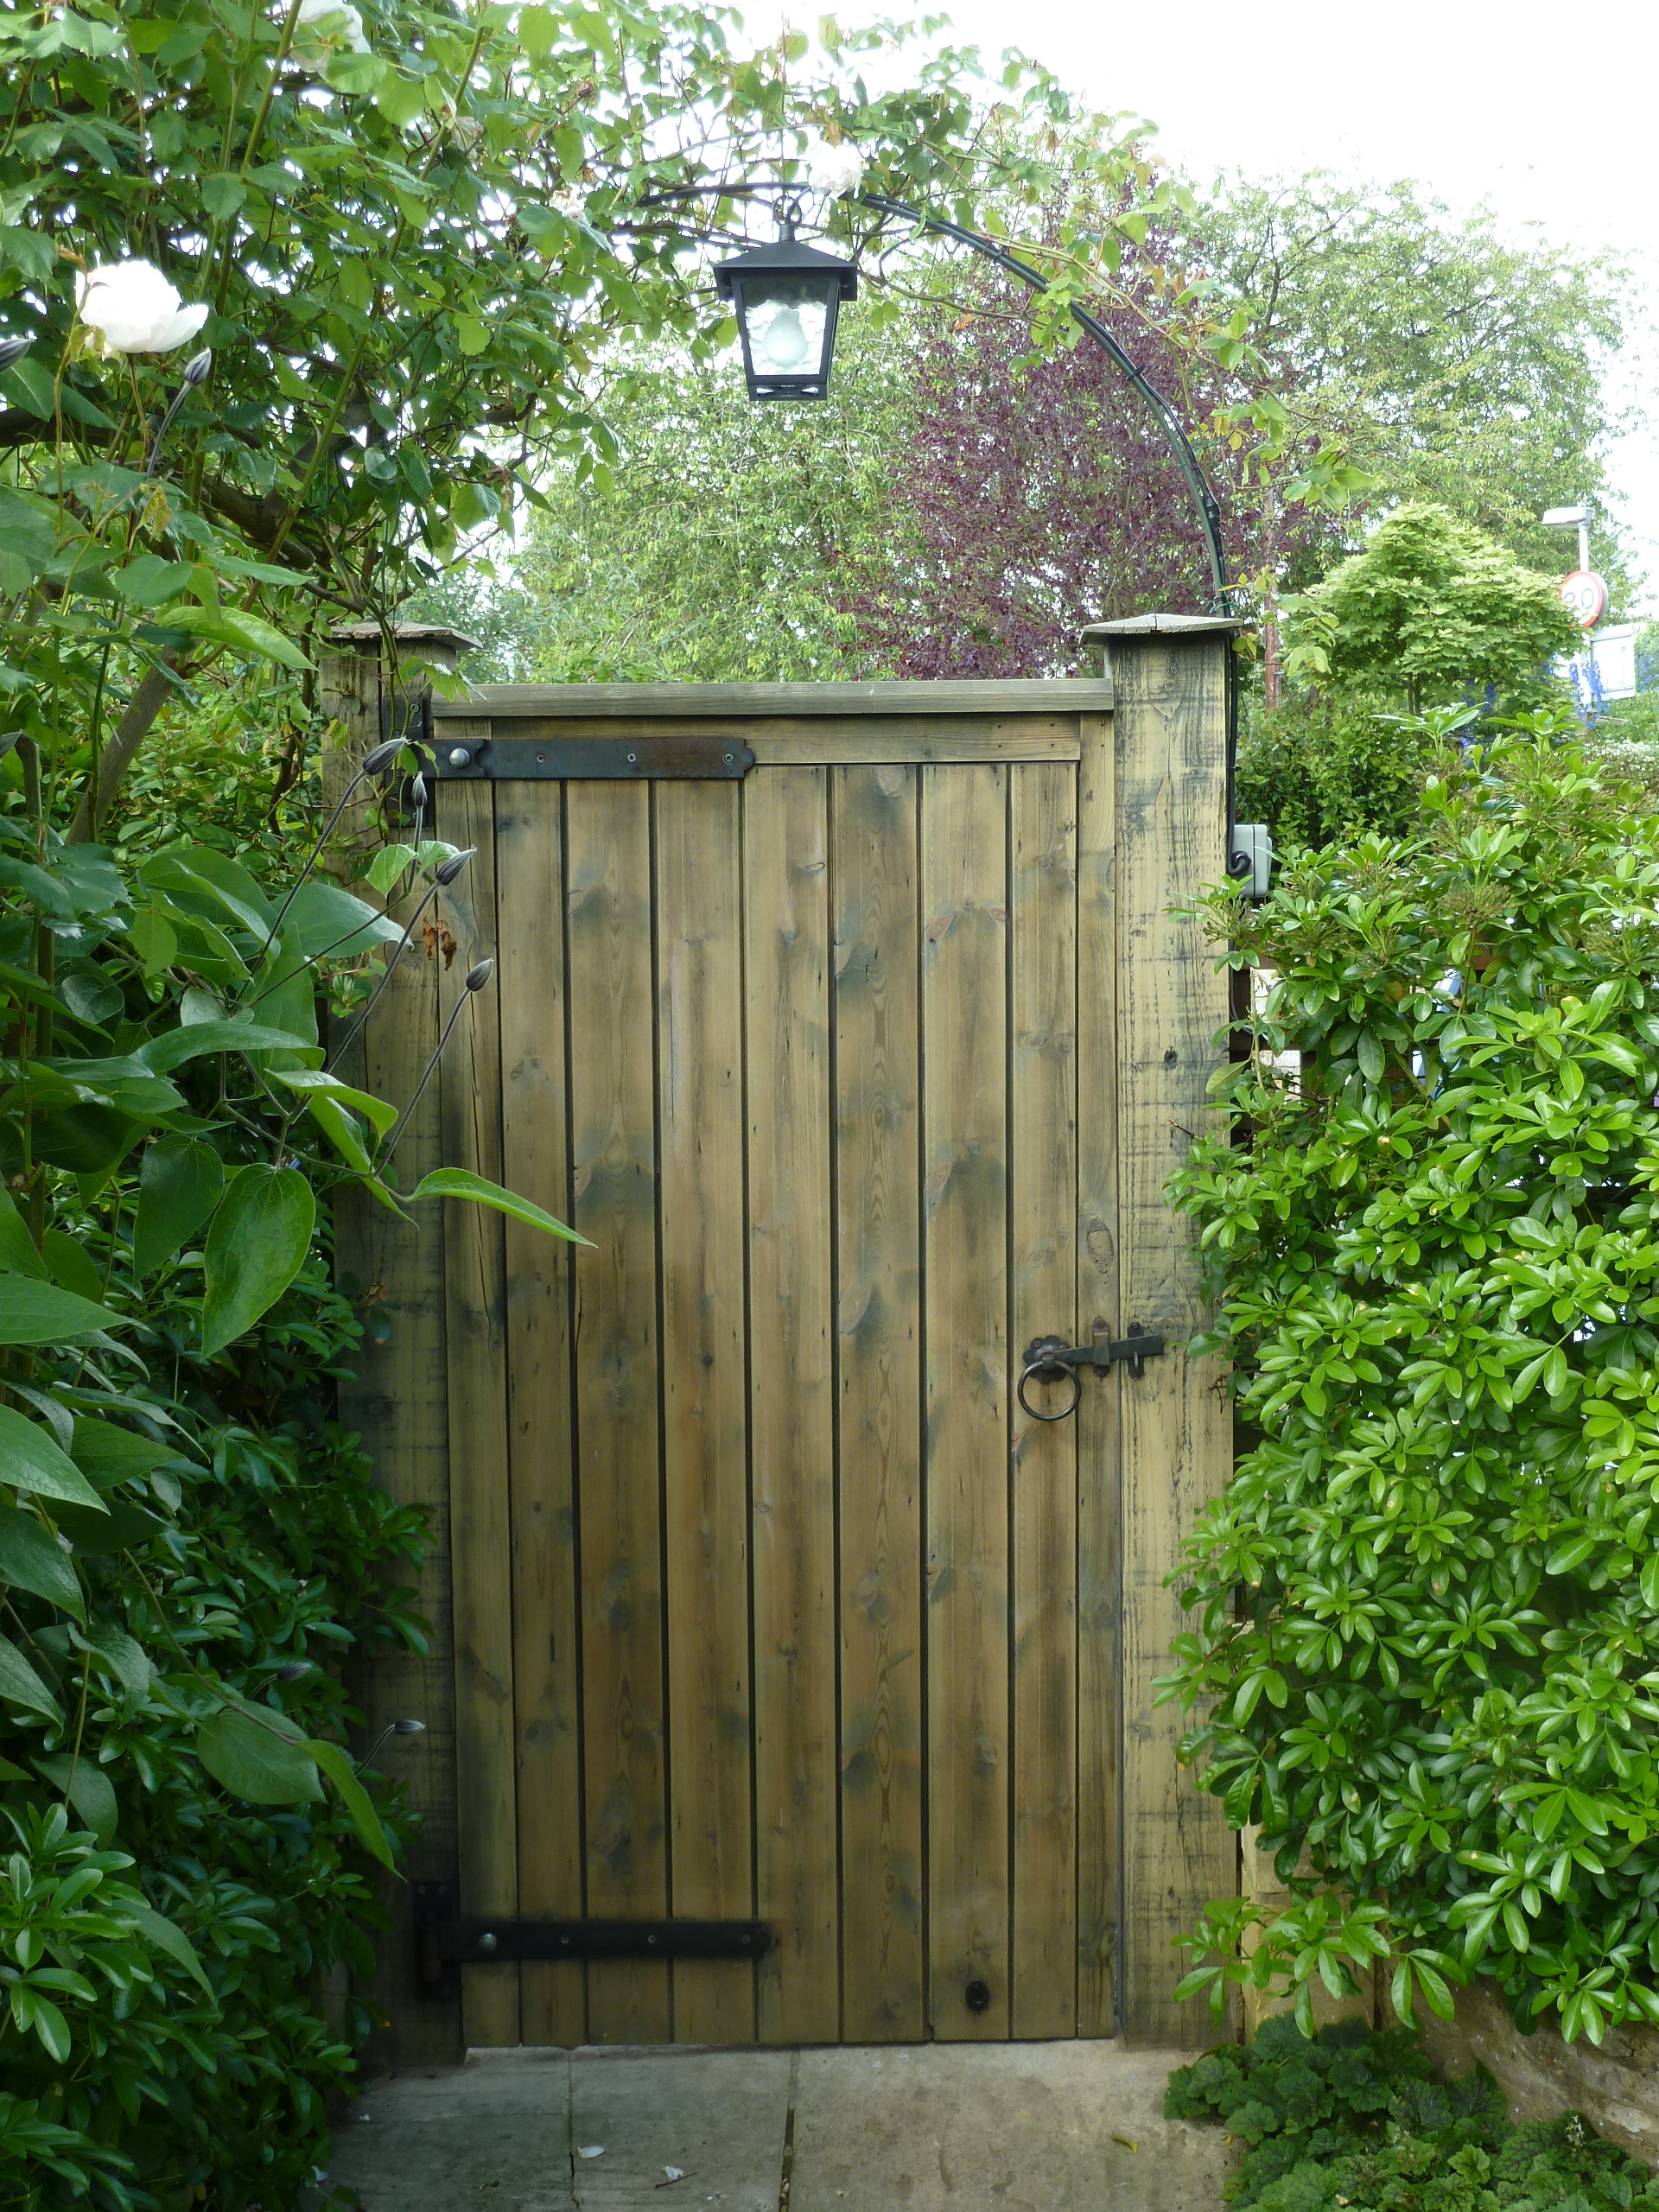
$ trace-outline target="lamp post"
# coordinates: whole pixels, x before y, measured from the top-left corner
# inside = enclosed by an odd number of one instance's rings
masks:
[[[823,399],[828,392],[841,303],[856,297],[857,271],[854,264],[801,245],[795,235],[803,216],[798,200],[786,198],[778,207],[780,237],[772,245],[758,247],[716,265],[717,290],[732,302],[738,325],[749,396],[753,400]],[[1232,594],[1222,535],[1220,507],[1179,417],[1110,331],[1075,300],[1069,307],[1073,321],[1099,345],[1148,407],[1164,435],[1197,506],[1209,562],[1214,614],[1230,614]],[[1226,872],[1256,897],[1265,897],[1273,849],[1266,829],[1236,823],[1234,792],[1239,712],[1239,688],[1236,657],[1226,655]],[[1046,289],[1043,272],[985,234],[884,195],[860,192],[857,205],[908,221],[968,248],[1035,292]],[[687,188],[688,192],[734,196],[728,188]]]

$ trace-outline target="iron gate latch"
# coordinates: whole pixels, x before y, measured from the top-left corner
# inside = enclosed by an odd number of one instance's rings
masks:
[[[1017,1390],[1019,1403],[1027,1414],[1038,1421],[1056,1421],[1070,1417],[1080,1402],[1084,1370],[1104,1374],[1113,1363],[1124,1363],[1137,1380],[1144,1375],[1146,1359],[1160,1356],[1167,1350],[1164,1338],[1131,1321],[1126,1338],[1113,1340],[1104,1322],[1096,1323],[1090,1345],[1068,1345],[1062,1338],[1052,1335],[1034,1339],[1027,1347]],[[1030,1402],[1026,1391],[1031,1381],[1049,1382],[1070,1379],[1073,1387],[1070,1400],[1057,1411],[1046,1411]]]

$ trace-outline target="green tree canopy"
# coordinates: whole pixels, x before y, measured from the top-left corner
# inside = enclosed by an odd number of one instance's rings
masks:
[[[1306,595],[1296,611],[1292,661],[1337,687],[1373,691],[1402,686],[1410,708],[1457,697],[1471,685],[1491,686],[1510,700],[1536,691],[1547,680],[1550,658],[1573,646],[1580,634],[1552,578],[1522,566],[1506,550],[1436,505],[1424,503],[1400,508],[1380,525],[1364,547]]]
[[[1200,225],[1222,296],[1245,307],[1255,345],[1294,370],[1299,404],[1342,437],[1385,499],[1438,502],[1542,569],[1557,566],[1561,543],[1537,522],[1544,507],[1586,494],[1599,505],[1599,542],[1611,549],[1616,529],[1605,505],[1605,437],[1615,427],[1605,372],[1627,332],[1626,274],[1610,257],[1504,238],[1489,208],[1459,219],[1414,183],[1360,188],[1316,173],[1297,181],[1226,180],[1208,194]],[[1598,552],[1618,580],[1618,560]]]

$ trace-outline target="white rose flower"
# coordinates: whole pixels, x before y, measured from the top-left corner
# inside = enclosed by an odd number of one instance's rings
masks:
[[[296,29],[315,29],[321,38],[343,38],[354,52],[365,54],[371,51],[359,10],[347,0],[302,0],[296,19]]]
[[[835,197],[857,192],[861,183],[865,168],[863,158],[851,141],[843,141],[835,146],[821,141],[810,148],[808,156],[808,175],[813,188],[827,196]]]
[[[201,328],[210,312],[206,302],[186,307],[175,286],[155,266],[143,260],[129,260],[112,264],[102,264],[76,276],[77,305],[82,322],[98,334],[106,352],[121,354],[167,353],[184,345]]]

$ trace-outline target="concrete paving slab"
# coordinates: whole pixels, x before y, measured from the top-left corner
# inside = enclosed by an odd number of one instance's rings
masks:
[[[574,2203],[582,2212],[676,2212],[676,2208],[721,2205],[725,2212],[777,2212],[791,2056],[788,2050],[579,2050],[572,2063],[575,2147],[603,2145],[603,2158],[575,2161]],[[684,2178],[671,2183],[667,2169],[677,2168]]]
[[[1164,2120],[1161,2104],[1170,2069],[1192,2054],[1127,2050],[1116,2044],[1071,2042],[1041,2044],[930,2045],[803,2051],[799,2059],[790,2212],[1220,2212],[1227,2152],[1220,2130]]]
[[[339,2122],[327,2185],[354,2189],[365,2212],[664,2212],[715,2206],[733,2212],[1220,2212],[1227,2152],[1219,2131],[1164,2121],[1160,2105],[1168,2073],[1183,2054],[1126,2051],[1114,2044],[896,2046],[881,2050],[511,2051],[474,2054],[467,2067],[374,2081]],[[785,2137],[791,2107],[795,2119],[785,2197]]]

